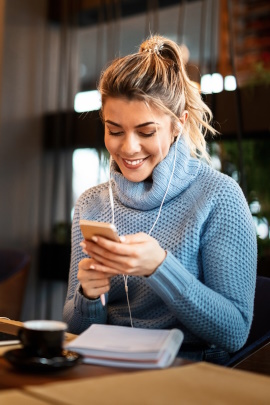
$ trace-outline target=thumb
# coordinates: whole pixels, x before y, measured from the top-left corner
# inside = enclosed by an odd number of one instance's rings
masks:
[[[125,235],[126,236],[120,238],[123,238],[122,242],[128,244],[142,243],[147,241],[150,238],[148,234],[141,232],[135,234]]]

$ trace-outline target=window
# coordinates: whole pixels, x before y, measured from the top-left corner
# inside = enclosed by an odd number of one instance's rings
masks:
[[[108,181],[109,177],[109,160],[105,152],[100,152],[96,149],[92,148],[85,148],[81,149],[76,149],[73,153],[73,176],[72,180],[73,192],[73,206],[79,197],[83,192],[89,188],[101,183]]]

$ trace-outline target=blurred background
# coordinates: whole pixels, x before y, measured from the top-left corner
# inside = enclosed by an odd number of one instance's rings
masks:
[[[144,38],[157,33],[177,41],[182,47],[189,76],[197,85],[214,115],[214,126],[221,134],[207,139],[214,167],[234,178],[240,185],[247,199],[257,231],[259,251],[258,274],[270,277],[270,132],[270,3],[266,0],[193,0],[187,1],[161,0],[0,0],[0,250],[5,253],[5,263],[19,251],[23,254],[10,271],[14,276],[19,266],[24,267],[24,279],[6,285],[8,275],[2,276],[6,308],[1,311],[4,294],[0,288],[0,316],[16,317],[21,320],[36,318],[61,319],[67,285],[70,254],[70,232],[74,203],[84,190],[108,179],[108,159],[103,142],[103,128],[99,118],[100,98],[95,88],[101,71],[111,59],[136,51]],[[8,313],[8,300],[15,302],[15,297],[20,297],[19,311],[15,315]],[[5,268],[0,254],[0,273]]]

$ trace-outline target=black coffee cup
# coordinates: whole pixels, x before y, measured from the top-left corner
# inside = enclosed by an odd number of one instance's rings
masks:
[[[32,320],[32,321],[23,322],[23,326],[19,329],[18,334],[19,339],[20,339],[24,349],[29,356],[41,357],[50,358],[60,356],[62,352],[64,338],[65,332],[67,328],[67,324],[63,322],[50,320]]]

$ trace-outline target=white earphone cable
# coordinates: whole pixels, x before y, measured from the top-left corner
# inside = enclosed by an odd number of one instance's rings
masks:
[[[148,234],[148,235],[152,235],[151,234],[156,224],[157,223],[161,213],[162,207],[164,203],[166,197],[171,183],[175,168],[176,162],[176,158],[177,146],[181,133],[179,133],[176,140],[175,145],[174,157],[173,168],[168,184],[163,198],[161,203],[157,217],[155,221]]]
[[[181,129],[176,139],[175,144],[173,167],[172,171],[166,190],[160,206],[158,214],[156,219],[149,232],[148,233],[150,236],[160,216],[162,208],[163,205],[169,189],[173,176],[175,169],[176,162],[177,146],[179,139],[182,134],[182,126]],[[112,222],[114,225],[114,202],[111,183],[111,167],[112,159],[110,156],[110,166],[109,187],[109,194],[112,213]],[[126,295],[128,307],[131,326],[132,328],[133,324],[131,311],[128,292],[128,275],[123,275]]]
[[[109,195],[111,208],[112,214],[112,223],[114,226],[114,202],[112,190],[111,179],[111,170],[112,158],[110,155],[109,168]]]

